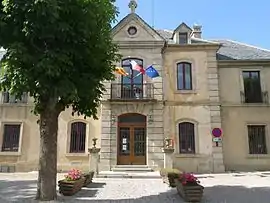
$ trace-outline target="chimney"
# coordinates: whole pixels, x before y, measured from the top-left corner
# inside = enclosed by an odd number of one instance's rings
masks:
[[[193,27],[193,35],[191,35],[195,38],[201,38],[202,32],[202,26],[197,24],[194,24]]]

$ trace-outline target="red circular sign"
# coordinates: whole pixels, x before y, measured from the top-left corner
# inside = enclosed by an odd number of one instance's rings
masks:
[[[219,128],[213,128],[212,131],[212,135],[215,137],[221,137],[222,135],[222,130]]]

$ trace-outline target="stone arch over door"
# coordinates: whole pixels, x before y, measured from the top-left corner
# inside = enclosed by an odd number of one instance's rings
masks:
[[[123,114],[118,116],[118,120],[117,153],[117,165],[146,165],[146,148],[147,150],[146,141],[146,123],[147,119],[145,115],[140,114],[136,113],[129,113]]]

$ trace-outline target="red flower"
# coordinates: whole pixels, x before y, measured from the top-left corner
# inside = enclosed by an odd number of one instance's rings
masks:
[[[184,185],[188,183],[199,183],[199,181],[193,174],[189,173],[184,173],[180,175],[179,176],[179,181]]]

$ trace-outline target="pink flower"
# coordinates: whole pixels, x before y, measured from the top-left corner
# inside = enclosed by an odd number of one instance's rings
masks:
[[[80,170],[76,169],[74,169],[70,170],[67,174],[68,175],[65,175],[66,180],[72,181],[73,180],[77,180],[81,178],[82,176],[82,172]]]

